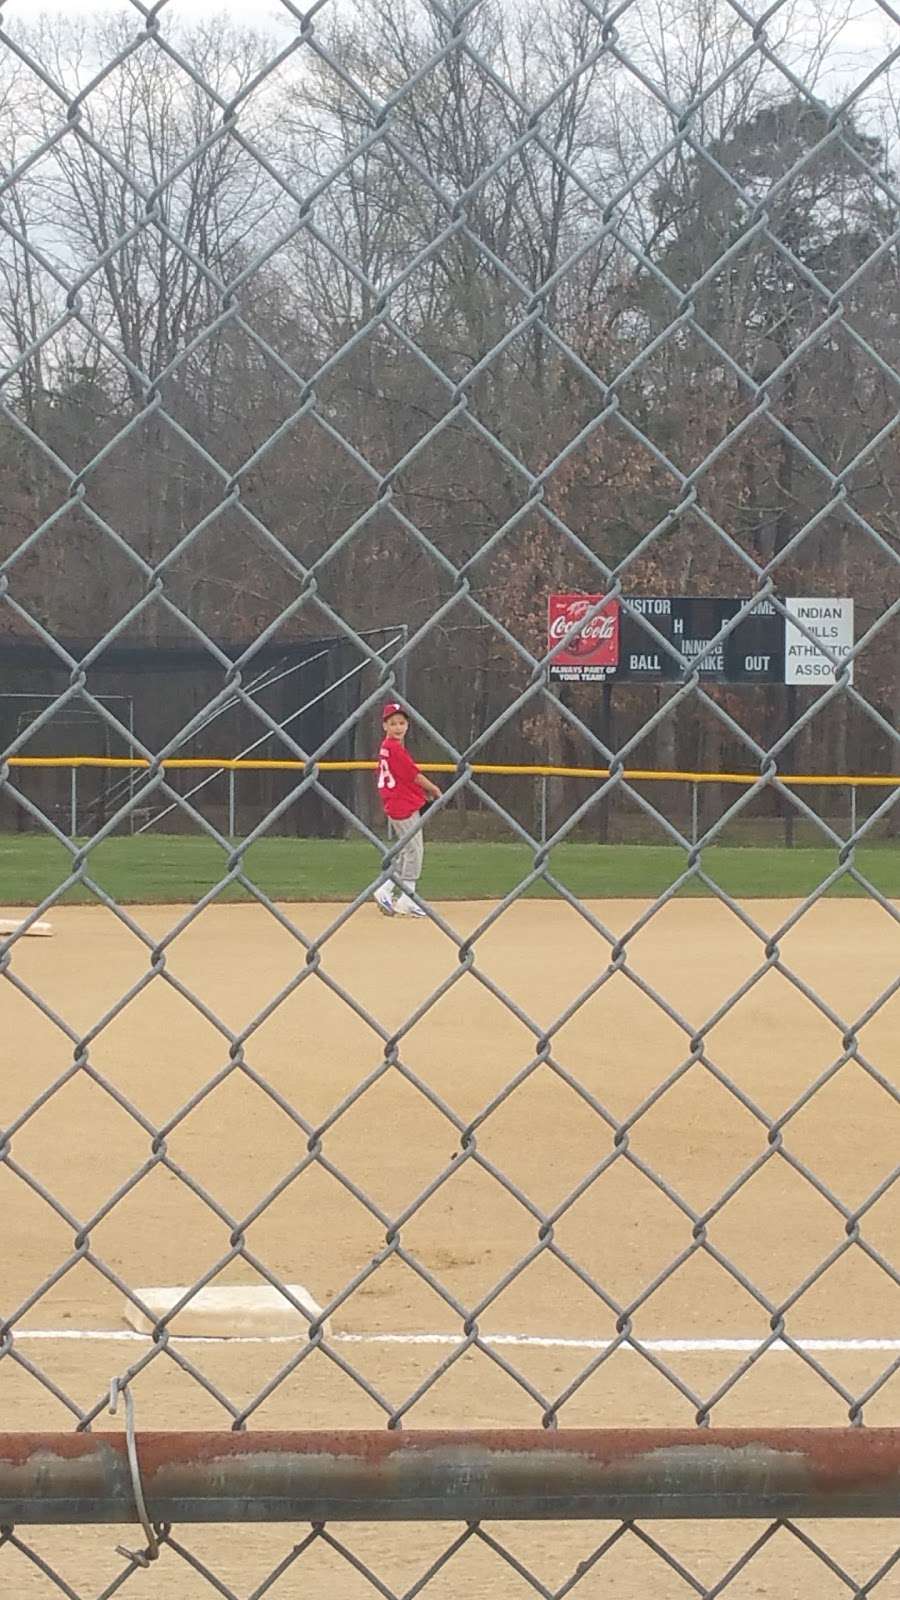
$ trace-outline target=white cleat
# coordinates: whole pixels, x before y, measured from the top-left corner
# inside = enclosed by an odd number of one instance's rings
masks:
[[[390,888],[386,885],[384,885],[374,892],[374,899],[380,910],[386,916],[395,916],[395,905]]]
[[[394,904],[394,912],[398,915],[422,918],[428,914],[408,895],[404,893],[400,895]]]

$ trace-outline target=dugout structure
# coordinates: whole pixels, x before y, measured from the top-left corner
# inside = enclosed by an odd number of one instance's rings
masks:
[[[222,695],[222,668],[203,646],[186,643],[111,643],[91,670],[92,695],[99,710],[66,698],[71,672],[47,646],[21,638],[0,640],[0,748],[19,755],[60,759],[61,766],[23,772],[23,793],[65,832],[92,835],[122,809],[121,830],[183,832],[192,822],[174,800],[142,799],[135,772],[91,767],[74,774],[64,763],[65,756],[129,757],[144,748],[186,757],[251,755],[260,761],[293,755],[278,729],[306,751],[325,746],[334,728],[346,729],[331,745],[334,760],[349,761],[371,757],[370,728],[355,725],[354,712],[377,678],[377,665],[363,658],[351,640],[334,636],[269,643],[255,651],[242,676],[243,686],[264,713],[270,728],[237,693]],[[288,773],[261,769],[241,773],[239,784],[222,772],[173,774],[173,786],[224,834],[248,833],[274,811],[273,832],[329,837],[341,832],[340,814],[313,791],[305,793],[286,809],[280,809],[293,784]],[[403,625],[363,633],[379,660],[388,662],[406,639]],[[40,826],[36,817],[0,793],[0,831],[28,831]],[[358,804],[358,778],[333,773],[333,793],[346,805]],[[90,651],[90,640],[58,641],[78,661]],[[242,656],[252,641],[216,643],[232,661]]]

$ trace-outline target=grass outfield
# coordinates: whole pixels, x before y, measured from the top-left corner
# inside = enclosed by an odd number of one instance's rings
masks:
[[[113,837],[91,851],[88,868],[92,878],[120,903],[196,902],[226,871],[224,852],[209,839],[184,836]],[[255,843],[245,855],[245,871],[269,896],[283,901],[352,900],[377,872],[377,853],[364,841],[273,838]],[[572,891],[585,898],[656,897],[686,868],[686,852],[671,846],[565,844],[552,851],[551,870]],[[722,888],[739,897],[801,898],[815,889],[836,867],[836,851],[823,848],[737,848],[716,845],[704,852],[704,868]],[[528,849],[520,845],[488,843],[429,843],[420,891],[433,900],[501,898],[527,875],[532,865]],[[35,905],[51,894],[70,869],[71,858],[62,845],[44,836],[0,835],[0,905]],[[886,896],[900,897],[900,851],[890,846],[857,850],[856,863],[861,873]],[[867,892],[845,875],[829,893],[846,896]],[[239,885],[229,885],[221,898],[238,900],[250,898]],[[74,888],[64,897],[72,903],[94,898],[85,888]],[[693,881],[680,892],[705,895],[705,886]],[[539,883],[528,894],[552,896],[555,890]]]

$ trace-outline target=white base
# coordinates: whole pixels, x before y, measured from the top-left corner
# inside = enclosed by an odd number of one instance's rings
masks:
[[[52,925],[48,922],[38,921],[25,930],[27,936],[38,936],[47,937],[52,935],[53,931]],[[16,932],[22,927],[22,920],[0,919],[0,935],[8,935]]]
[[[294,1334],[300,1337],[307,1331],[308,1323],[321,1316],[321,1309],[303,1285],[284,1285],[289,1293],[305,1308],[307,1315],[302,1317],[278,1290],[268,1284],[249,1286],[208,1286],[198,1291],[177,1315],[170,1327],[171,1335],[219,1337],[226,1339],[232,1336]],[[134,1293],[158,1318],[167,1315],[188,1291],[186,1286],[138,1288]],[[153,1324],[131,1301],[126,1301],[123,1310],[124,1320],[135,1330],[142,1333],[152,1332]]]

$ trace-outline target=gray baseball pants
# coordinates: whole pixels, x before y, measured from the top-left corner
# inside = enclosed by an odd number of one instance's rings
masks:
[[[414,888],[422,870],[424,854],[424,845],[423,834],[419,824],[420,819],[418,813],[409,818],[401,819],[388,818],[389,832],[394,838],[405,842],[402,848],[395,857],[392,866],[393,874],[406,888]]]

